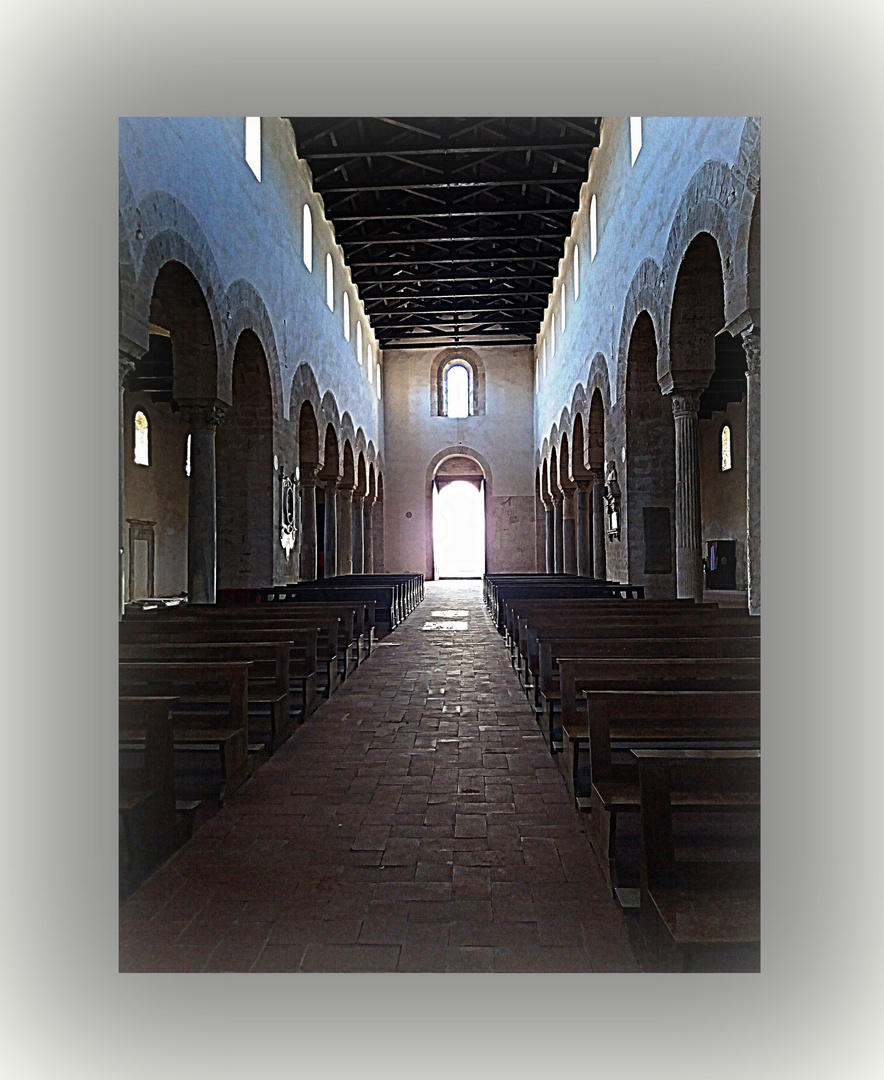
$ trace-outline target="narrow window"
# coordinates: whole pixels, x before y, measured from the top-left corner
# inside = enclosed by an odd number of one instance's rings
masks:
[[[453,364],[448,369],[445,376],[446,415],[453,418],[464,418],[469,416],[470,380],[468,368],[462,364]]]
[[[594,260],[597,250],[597,221],[596,198],[594,193],[591,199],[589,215],[590,231],[590,255],[591,261]]]
[[[373,364],[373,351],[371,342],[367,341],[365,351],[366,359],[367,376],[370,383],[373,376],[372,366]]]
[[[326,288],[326,299],[327,305],[332,312],[334,309],[334,272],[332,255],[328,252],[326,262],[326,271],[327,275]]]
[[[259,182],[261,181],[261,117],[245,117],[245,161]]]
[[[547,341],[544,337],[543,346],[543,373],[545,377],[547,370],[547,359],[548,355],[547,350]]]
[[[149,466],[149,423],[145,414],[140,410],[135,413],[134,422],[134,463],[140,465]]]
[[[185,475],[189,477],[191,474],[191,435],[189,432],[186,439],[185,458]]]
[[[552,313],[550,320],[550,356],[551,358],[555,356],[556,346],[555,317]]]
[[[379,401],[381,397],[381,368],[379,363],[378,363],[375,370],[376,374],[376,393]]]
[[[564,335],[566,322],[565,321],[566,291],[563,285],[560,301],[560,333],[562,338]]]
[[[357,359],[361,367],[363,364],[363,352],[362,331],[361,322],[357,321],[356,328],[356,347]]]
[[[642,145],[642,117],[630,117],[631,164],[634,165]]]
[[[729,471],[732,467],[731,429],[729,424],[724,424],[721,430],[720,443],[721,465],[721,471]]]
[[[579,247],[575,243],[573,251],[573,292],[575,302],[579,297],[580,288],[579,269]]]
[[[306,267],[311,273],[313,268],[312,253],[312,216],[309,205],[305,204],[303,210],[303,260]]]
[[[343,328],[345,339],[349,342],[351,333],[350,322],[350,311],[348,294],[344,291],[343,296]]]

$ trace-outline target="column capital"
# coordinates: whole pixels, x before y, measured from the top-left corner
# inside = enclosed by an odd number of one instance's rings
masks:
[[[182,411],[188,423],[192,428],[199,429],[217,428],[223,421],[227,412],[227,407],[220,402],[215,401],[211,402],[192,402],[182,403]]]
[[[363,497],[363,503],[364,507],[369,508],[373,507],[377,500],[377,495],[369,493]]]
[[[346,500],[351,500],[355,489],[355,484],[347,484],[339,483],[337,489],[340,496]]]
[[[590,472],[576,476],[575,483],[578,491],[584,493],[589,492],[599,478],[594,472]]]
[[[753,325],[742,332],[743,347],[747,363],[747,375],[754,376],[760,374],[761,344],[761,336],[760,327]]]
[[[554,506],[558,506],[562,504],[564,496],[562,491],[557,491],[552,494],[552,501]]]
[[[696,417],[698,412],[700,399],[703,390],[695,388],[674,388],[670,394],[671,403],[673,414],[676,419],[684,417]]]
[[[119,385],[122,390],[125,381],[129,374],[135,370],[135,361],[131,356],[121,353],[119,355]]]

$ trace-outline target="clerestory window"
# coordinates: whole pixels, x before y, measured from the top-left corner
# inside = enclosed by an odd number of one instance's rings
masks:
[[[463,363],[453,363],[447,369],[445,375],[445,415],[454,418],[464,418],[470,416],[470,398],[471,382],[469,368]]]

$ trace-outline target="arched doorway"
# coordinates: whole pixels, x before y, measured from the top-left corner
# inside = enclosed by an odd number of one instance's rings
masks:
[[[432,480],[432,561],[434,578],[480,578],[485,571],[485,475],[481,465],[474,458],[464,455],[454,455],[439,463]]]

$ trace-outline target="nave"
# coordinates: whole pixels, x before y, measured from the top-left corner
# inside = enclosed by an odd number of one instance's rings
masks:
[[[482,600],[480,582],[427,581],[425,599],[320,708],[282,745],[172,859],[126,901],[121,908],[120,971],[209,972],[640,972],[631,944],[628,922],[609,892],[589,844],[584,815],[577,813]]]

